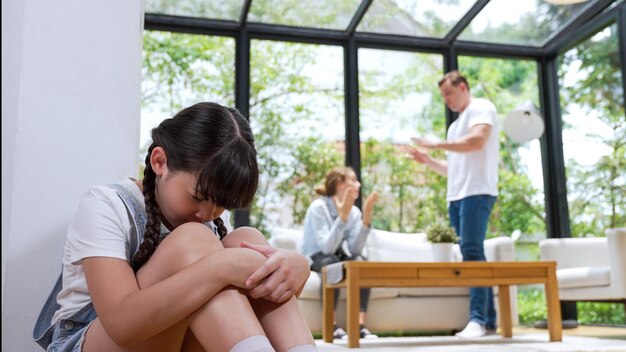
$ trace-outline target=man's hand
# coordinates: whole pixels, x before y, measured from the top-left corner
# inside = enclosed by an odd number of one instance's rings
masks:
[[[289,299],[294,295],[299,293],[309,277],[310,271],[308,262],[304,256],[293,250],[282,249],[269,246],[252,244],[244,241],[240,243],[242,248],[248,248],[259,252],[268,258],[262,266],[255,272],[249,276],[245,282],[246,287],[250,287],[249,296],[253,298],[263,298],[271,302],[281,303]]]
[[[407,153],[410,158],[418,162],[426,165],[430,158],[427,154],[420,151],[416,148],[407,145],[403,145],[402,147],[401,145],[401,150],[406,153]]]
[[[434,149],[438,148],[438,143],[429,139],[422,137],[412,137],[411,139],[415,145],[425,148],[430,149]]]

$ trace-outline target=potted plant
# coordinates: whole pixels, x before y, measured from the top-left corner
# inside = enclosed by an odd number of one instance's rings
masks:
[[[427,227],[426,232],[428,241],[430,242],[433,253],[433,259],[437,262],[452,262],[453,245],[459,241],[455,229],[442,221],[437,221]]]

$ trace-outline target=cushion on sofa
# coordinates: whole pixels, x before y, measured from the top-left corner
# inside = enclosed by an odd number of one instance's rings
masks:
[[[496,237],[489,239],[489,240],[492,245],[484,247],[485,255],[487,261],[510,261],[514,260],[515,256],[515,247],[513,242],[510,237],[506,236],[502,236],[500,237]]]
[[[607,266],[601,266],[597,267],[588,267],[566,268],[557,270],[557,279],[559,288],[589,287],[596,286],[610,286],[610,268]]]
[[[374,229],[370,235],[366,245],[367,251],[366,255],[370,261],[401,262],[434,262],[433,258],[431,245],[427,240],[425,233],[398,233]],[[458,245],[455,245],[453,251],[453,261],[462,261],[462,256]]]

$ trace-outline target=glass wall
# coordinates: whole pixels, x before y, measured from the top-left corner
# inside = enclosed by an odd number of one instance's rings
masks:
[[[345,128],[343,64],[343,51],[341,47],[290,43],[273,41],[253,40],[251,44],[250,83],[250,119],[259,153],[260,185],[251,212],[251,224],[267,233],[275,227],[300,227],[308,206],[315,197],[313,187],[322,183],[325,173],[330,167],[345,165]]]
[[[563,124],[563,143],[567,185],[567,193],[572,237],[604,236],[604,229],[626,225],[626,122],[620,58],[618,47],[617,24],[604,29],[558,57],[561,108]]]
[[[163,119],[171,117],[183,108],[201,101],[211,101],[230,106],[234,105],[234,68],[235,42],[233,38],[154,31],[145,31],[143,39],[142,100],[140,138],[140,164],[143,165],[145,155],[151,141],[150,134],[151,129],[157,126]]]
[[[442,74],[443,57],[439,55],[368,49],[359,49],[359,102],[363,197],[376,189],[380,195],[373,214],[373,228],[404,232],[423,231],[433,218],[446,218],[445,179],[405,156],[399,148],[404,144],[411,144],[410,137],[425,136],[445,139],[445,111],[438,89],[437,82]]]

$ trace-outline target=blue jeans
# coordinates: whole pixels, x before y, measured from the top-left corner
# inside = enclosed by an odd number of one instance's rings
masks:
[[[485,239],[488,222],[491,211],[496,200],[496,196],[484,195],[474,195],[455,201],[450,202],[449,207],[449,215],[451,224],[455,229],[460,238],[460,246],[464,261],[485,261],[484,247],[483,243]],[[476,287],[470,289],[470,321],[474,321],[483,325],[488,329],[496,329],[496,314],[494,306],[493,291],[491,287]]]

